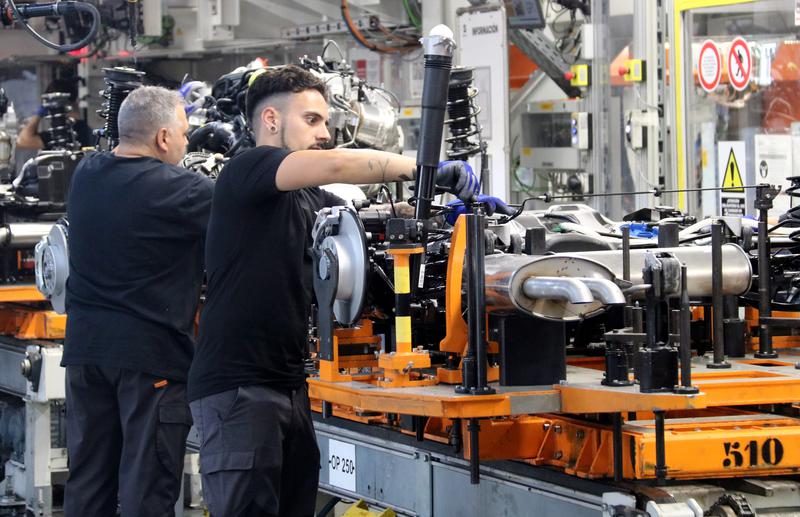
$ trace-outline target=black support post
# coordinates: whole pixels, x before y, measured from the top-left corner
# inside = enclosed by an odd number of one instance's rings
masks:
[[[713,332],[713,361],[707,364],[707,368],[720,369],[731,368],[731,364],[725,361],[724,350],[724,330],[723,277],[722,251],[723,229],[723,225],[718,222],[714,222],[711,227],[712,271],[712,310]]]

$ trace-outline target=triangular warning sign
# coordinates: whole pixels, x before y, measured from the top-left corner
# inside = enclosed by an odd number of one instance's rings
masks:
[[[722,185],[722,192],[734,192],[743,193],[745,192],[742,178],[736,158],[732,148],[731,148],[726,167]]]

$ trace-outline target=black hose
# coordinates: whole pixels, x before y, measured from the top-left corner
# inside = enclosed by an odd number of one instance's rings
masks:
[[[69,12],[66,10],[71,10],[79,12],[87,12],[91,14],[92,18],[92,24],[88,33],[85,37],[75,43],[59,45],[52,42],[46,39],[35,31],[27,22],[25,18],[20,12],[13,0],[8,0],[16,17],[16,21],[20,22],[25,30],[31,34],[37,41],[48,47],[61,52],[67,52],[79,49],[85,47],[88,43],[94,39],[99,29],[101,16],[95,5],[79,2],[63,2],[65,10],[64,13]]]

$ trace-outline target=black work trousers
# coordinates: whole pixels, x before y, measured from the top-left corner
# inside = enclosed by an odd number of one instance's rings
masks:
[[[280,515],[285,517],[314,516],[320,465],[320,455],[312,422],[306,386],[295,390],[273,389],[263,385],[251,385],[211,395],[194,401],[190,404],[196,428],[201,435],[200,463],[204,500],[212,517],[247,517]]]
[[[184,384],[133,371],[101,366],[66,366],[67,439],[69,474],[65,490],[64,517],[112,517],[116,515],[118,501],[122,517],[161,517],[174,515],[174,507],[180,492],[186,439],[192,423]]]

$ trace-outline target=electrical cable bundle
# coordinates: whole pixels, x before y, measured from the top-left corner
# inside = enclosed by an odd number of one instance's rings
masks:
[[[378,31],[389,41],[398,45],[385,45],[376,43],[368,38],[355,24],[350,14],[348,0],[341,0],[341,10],[343,19],[350,33],[361,45],[370,50],[383,53],[403,53],[418,49],[420,45],[417,37],[398,33],[395,31],[391,31],[381,24],[377,16],[370,17],[370,28]],[[411,15],[410,9],[408,10],[409,16]]]

